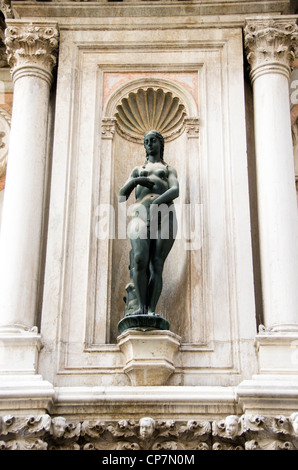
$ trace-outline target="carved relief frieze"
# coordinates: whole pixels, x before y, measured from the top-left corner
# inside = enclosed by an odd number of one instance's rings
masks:
[[[42,69],[46,72],[51,73],[52,69],[56,65],[59,36],[57,27],[51,24],[43,23],[36,23],[32,24],[15,22],[15,24],[10,23],[5,32],[5,43],[7,51],[7,57],[8,63],[13,71],[19,67],[35,65]]]
[[[277,64],[284,67],[289,71],[293,63],[298,47],[298,27],[295,19],[269,19],[263,18],[259,20],[256,19],[248,20],[244,31],[245,37],[245,46],[247,55],[247,59],[252,69],[252,70],[260,66]]]
[[[6,416],[0,417],[0,450],[153,450],[158,451],[173,450],[298,450],[298,412],[294,412],[290,416],[230,415],[223,419],[210,421],[206,419],[179,421],[169,419],[157,420],[147,416],[137,420],[126,419],[106,421],[99,418],[92,418],[85,420],[71,420],[62,416],[51,417],[47,414],[25,417]]]

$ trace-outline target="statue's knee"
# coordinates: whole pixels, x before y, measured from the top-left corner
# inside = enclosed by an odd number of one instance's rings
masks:
[[[164,263],[162,259],[157,258],[152,260],[152,269],[155,275],[161,275],[163,270]]]
[[[145,257],[141,254],[136,253],[134,257],[134,268],[138,271],[145,269],[147,266],[147,261]]]

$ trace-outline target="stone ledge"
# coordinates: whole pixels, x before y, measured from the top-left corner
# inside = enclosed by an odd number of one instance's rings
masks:
[[[32,18],[39,17],[63,17],[88,18],[104,17],[111,18],[116,16],[138,17],[159,17],[170,16],[175,17],[179,16],[191,18],[195,17],[202,18],[202,16],[221,15],[225,17],[229,15],[282,14],[289,14],[289,4],[288,0],[268,0],[265,2],[260,2],[256,0],[218,0],[215,2],[208,0],[203,1],[137,1],[111,2],[105,1],[89,1],[85,2],[67,1],[47,2],[17,1],[12,1],[12,8],[17,17],[23,18],[28,17]]]

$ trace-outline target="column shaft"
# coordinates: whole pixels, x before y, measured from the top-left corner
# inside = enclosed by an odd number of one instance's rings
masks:
[[[289,17],[252,19],[248,21],[245,31],[245,42],[248,60],[251,66],[251,79],[253,84],[256,157],[261,267],[264,315],[265,326],[277,331],[298,331],[298,219],[295,189],[295,179],[290,117],[289,94],[289,79],[290,67],[294,57],[293,49],[298,39],[296,20]]]
[[[298,256],[297,245],[298,225],[294,170],[293,151],[291,135],[288,82],[284,75],[276,73],[261,75],[254,81],[254,101],[258,200],[262,279],[265,325],[281,328],[281,325],[298,326],[298,314],[297,310],[298,302]]]
[[[49,84],[42,79],[25,75],[15,81],[14,92],[14,100],[9,155],[9,163],[7,171],[6,185],[2,224],[0,257],[1,261],[1,287],[2,291],[0,299],[1,313],[0,321],[2,325],[15,324],[21,324],[27,327],[31,327],[35,324],[40,263],[41,236],[43,217],[43,202],[45,169]]]
[[[46,167],[49,95],[52,76],[51,72],[56,60],[54,54],[58,45],[56,28],[50,24],[29,24],[25,22],[11,20],[6,31],[6,45],[14,83],[14,96],[5,194],[3,212],[0,251],[0,326],[10,330],[29,329],[36,325],[38,300],[40,281],[42,234],[44,215],[45,171]]]

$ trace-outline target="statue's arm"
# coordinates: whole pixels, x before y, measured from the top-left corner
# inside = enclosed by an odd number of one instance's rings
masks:
[[[179,184],[176,171],[173,167],[169,169],[168,182],[169,186],[167,190],[157,198],[154,200],[154,204],[166,204],[171,202],[179,196]]]
[[[127,200],[132,192],[136,185],[135,182],[136,177],[137,173],[135,168],[130,175],[128,179],[122,187],[119,192],[118,196],[119,202],[122,202],[124,197],[126,201]]]
[[[138,168],[135,168],[132,172],[130,176],[119,192],[118,197],[119,202],[123,202],[124,198],[127,200],[133,190],[137,185],[141,185],[150,188],[148,189],[152,189],[154,183],[150,181],[148,177],[142,177],[138,176],[139,172],[138,173]]]

